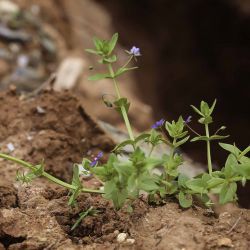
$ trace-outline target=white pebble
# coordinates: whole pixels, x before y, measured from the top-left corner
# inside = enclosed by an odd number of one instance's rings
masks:
[[[10,152],[13,152],[15,149],[14,145],[12,143],[8,143],[7,145],[7,149],[8,148]]]
[[[133,244],[135,243],[135,239],[130,238],[126,240],[127,243],[132,245]]]
[[[126,240],[127,234],[125,233],[119,233],[117,237],[117,242],[120,243],[124,242]]]
[[[41,114],[42,114],[46,113],[45,109],[41,108],[43,107],[37,106],[36,108],[38,113]]]

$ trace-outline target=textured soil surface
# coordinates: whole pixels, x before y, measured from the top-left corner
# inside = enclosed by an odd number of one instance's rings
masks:
[[[198,207],[183,210],[172,200],[161,206],[155,207],[149,206],[142,200],[135,201],[132,206],[133,210],[132,214],[125,208],[120,211],[115,211],[110,203],[98,195],[83,194],[79,197],[77,206],[72,208],[67,205],[68,199],[68,191],[51,183],[44,179],[36,179],[30,184],[21,184],[15,181],[16,171],[24,171],[20,166],[0,159],[0,250],[5,249],[123,249],[186,249],[248,249],[250,242],[250,210],[235,208],[229,212],[215,213],[211,210]],[[106,135],[86,113],[76,98],[68,92],[60,93],[47,91],[34,98],[26,100],[16,95],[14,90],[0,93],[0,151],[26,160],[35,164],[45,160],[45,169],[50,173],[70,183],[73,162],[81,162],[81,158],[85,156],[91,157],[101,150],[105,153],[103,161],[107,160],[107,155],[114,145],[113,141]],[[71,228],[78,218],[79,213],[89,208],[92,205],[98,212],[95,216],[87,216],[75,230],[71,231]],[[126,233],[127,238],[121,243],[117,242],[118,233]],[[89,187],[100,185],[94,179],[85,181]]]

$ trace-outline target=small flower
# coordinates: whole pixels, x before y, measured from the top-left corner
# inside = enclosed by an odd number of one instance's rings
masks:
[[[94,158],[92,162],[90,164],[91,167],[93,167],[97,164],[101,157],[102,159],[103,155],[103,152],[99,152],[97,156],[95,157]]]
[[[188,116],[184,123],[187,124],[191,122],[192,116]]]
[[[165,120],[163,119],[162,119],[158,121],[150,127],[153,129],[156,129],[160,127],[164,124]]]
[[[134,46],[130,49],[129,54],[132,55],[136,57],[141,56],[140,49],[141,48],[138,48]]]

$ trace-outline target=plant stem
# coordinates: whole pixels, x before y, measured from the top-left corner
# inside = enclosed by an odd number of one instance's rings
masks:
[[[9,160],[23,166],[24,167],[28,168],[32,171],[36,170],[36,167],[31,164],[27,162],[5,154],[0,153],[0,158],[2,158],[8,160]],[[75,190],[78,188],[73,185],[67,183],[59,179],[58,179],[44,171],[42,174],[42,176],[46,177],[46,178],[55,183],[68,189],[72,189]],[[96,193],[102,193],[104,192],[99,190],[95,190],[84,188],[83,189],[82,187],[81,192]]]
[[[127,129],[130,139],[134,141],[134,137],[131,126],[129,120],[127,112],[124,106],[121,106],[121,112]],[[110,74],[113,80],[114,85],[117,97],[119,100],[121,97],[121,96],[117,81],[116,81],[113,69],[111,64],[108,65],[108,66]]]
[[[150,157],[153,151],[155,146],[154,147],[153,143],[149,153],[148,157]]]
[[[205,124],[205,130],[207,139],[208,137],[207,144],[207,156],[208,168],[209,174],[211,177],[212,173],[212,169],[211,154],[210,144],[209,137],[209,131],[208,124]]]
[[[130,57],[126,63],[122,66],[122,69],[126,67],[130,62],[134,56],[133,55],[131,56]]]

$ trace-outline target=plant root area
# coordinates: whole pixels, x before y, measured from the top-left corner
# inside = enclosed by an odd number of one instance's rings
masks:
[[[71,207],[67,206],[69,195],[68,190],[54,184],[43,178],[38,178],[28,184],[22,184],[16,181],[16,172],[22,173],[26,170],[11,162],[0,159],[0,250],[5,249],[13,250],[18,249],[89,249],[136,249],[140,250],[153,249],[171,250],[178,249],[188,250],[193,249],[249,249],[250,237],[250,211],[235,207],[228,211],[216,213],[211,210],[196,206],[189,209],[181,209],[174,200],[168,201],[160,206],[150,206],[141,198],[132,203],[132,211],[125,207],[119,211],[114,210],[112,204],[99,195],[81,194],[78,198],[77,206]],[[13,91],[0,92],[0,151],[36,164],[44,160],[46,171],[67,182],[71,182],[73,163],[80,163],[83,156],[91,159],[100,151],[104,152],[103,161],[107,160],[108,154],[115,144],[97,124],[91,117],[87,115],[78,100],[69,92],[61,92],[45,91],[34,98],[24,99],[19,96]],[[71,230],[80,213],[92,207],[98,211],[95,215],[85,217],[75,230]],[[96,180],[90,178],[83,181],[85,186],[97,188],[100,183]]]

